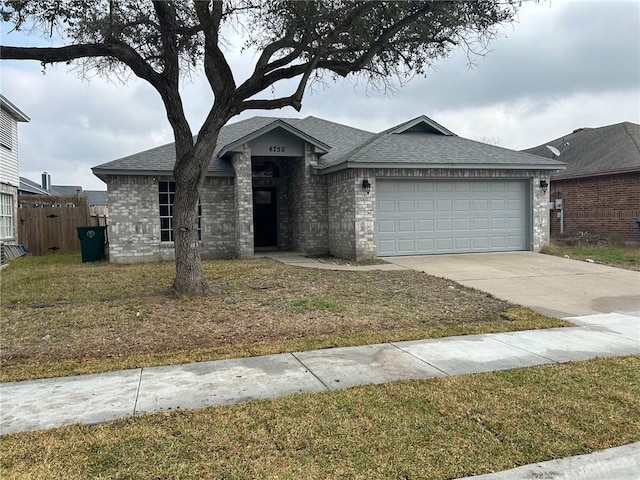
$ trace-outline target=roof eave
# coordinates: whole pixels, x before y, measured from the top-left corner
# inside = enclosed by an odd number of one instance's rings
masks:
[[[425,115],[422,115],[418,117],[392,129],[389,133],[396,134],[402,133],[419,124],[424,123],[430,127],[444,135],[451,136],[457,136],[457,135],[436,122]]]
[[[101,169],[94,167],[92,170],[93,174],[102,180],[106,182],[107,177],[108,175],[121,176],[156,176],[173,177],[173,171],[167,170],[138,170],[116,169]],[[230,172],[214,171],[207,172],[207,176],[212,177],[235,177],[234,173]]]
[[[615,175],[640,172],[640,167],[634,167],[627,169],[622,169],[613,171],[601,172],[593,172],[581,174],[572,175],[552,176],[552,180],[565,180],[585,178],[594,177],[604,176]]]
[[[29,122],[30,118],[23,112],[5,97],[0,94],[0,105],[7,110],[16,121],[21,122]]]
[[[364,162],[341,162],[341,163],[325,167],[316,167],[317,174],[326,174],[349,169],[379,169],[383,168],[390,169],[451,169],[460,170],[464,169],[483,170],[532,170],[559,171],[565,169],[566,165],[534,164],[484,164],[442,163],[434,164],[418,163]]]

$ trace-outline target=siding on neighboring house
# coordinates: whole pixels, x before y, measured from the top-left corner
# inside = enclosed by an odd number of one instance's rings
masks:
[[[18,188],[19,184],[18,151],[18,147],[17,124],[16,120],[12,118],[10,114],[3,109],[0,109],[0,125],[1,129],[0,142],[0,183],[12,185]]]
[[[28,117],[21,112],[7,100],[4,96],[0,95],[0,221],[0,241],[12,243],[17,240],[17,203],[18,187],[20,187],[18,157],[18,121],[29,121]]]
[[[564,234],[573,234],[586,231],[626,241],[640,241],[640,236],[635,220],[640,218],[640,171],[624,174],[605,175],[568,179],[552,179],[550,189],[551,201],[561,198],[563,202],[564,216]],[[560,235],[561,222],[557,215],[558,211],[554,209],[551,213],[551,234]]]

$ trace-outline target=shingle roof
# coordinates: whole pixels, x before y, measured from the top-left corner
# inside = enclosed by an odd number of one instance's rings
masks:
[[[558,179],[576,177],[597,175],[640,170],[640,125],[629,122],[625,122],[602,127],[578,129],[571,133],[540,145],[522,151],[548,158],[554,157],[546,145],[550,145],[559,149],[561,153],[559,159],[567,163],[567,169],[553,176]]]
[[[330,160],[342,155],[366,139],[373,136],[373,133],[310,116],[303,119],[267,117],[254,117],[227,125],[221,129],[218,139],[218,151],[255,131],[265,127],[274,122],[279,120],[288,124],[307,135],[316,139],[330,146],[331,150],[323,156]],[[137,153],[93,167],[94,173],[100,175],[111,173],[134,174],[171,174],[175,160],[175,154],[174,143],[170,143]],[[214,175],[234,175],[233,166],[227,161],[215,156],[212,160],[208,172]]]
[[[564,166],[562,162],[546,159],[512,150],[459,137],[426,117],[418,118],[394,127],[371,137],[332,163],[324,162],[321,167],[330,168],[346,162],[355,166],[398,166],[418,168],[430,167],[467,168],[529,168],[560,169]]]
[[[226,125],[220,132],[217,153],[224,153],[227,147],[276,122],[283,122],[305,135],[330,147],[329,152],[321,156],[317,166],[319,170],[327,172],[342,168],[365,166],[399,166],[418,168],[422,167],[515,168],[561,169],[564,165],[559,161],[519,152],[462,138],[424,116],[408,121],[377,134],[311,116],[301,119],[266,117],[253,117],[239,122]],[[92,171],[99,176],[107,174],[167,174],[172,171],[175,160],[174,143],[141,152],[94,167]],[[234,172],[229,160],[219,158],[216,154],[210,165],[209,174],[233,176]]]
[[[87,200],[88,205],[104,205],[108,204],[108,195],[107,191],[86,190],[83,192]]]
[[[19,192],[26,192],[31,194],[42,195],[51,195],[51,192],[44,189],[37,183],[24,177],[19,177]]]
[[[315,117],[311,116],[298,121],[294,126],[304,132],[315,137],[331,146],[330,151],[321,157],[318,166],[331,165],[339,161],[350,151],[359,145],[374,137],[374,133],[351,127]]]
[[[50,191],[54,195],[59,195],[64,196],[71,195],[75,195],[83,192],[82,186],[64,185],[51,185]]]
[[[550,160],[535,156],[455,136],[446,136],[438,134],[409,132],[400,134],[384,134],[357,151],[351,153],[349,162],[375,164],[379,163],[408,164],[420,164],[438,166],[464,166],[468,165],[479,166],[511,166],[522,165],[528,168],[536,166],[555,166],[562,169],[562,163],[554,160]]]

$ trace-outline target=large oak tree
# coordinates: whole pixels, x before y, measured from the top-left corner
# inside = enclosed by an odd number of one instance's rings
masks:
[[[486,46],[500,24],[513,21],[521,2],[517,0],[433,1],[269,0],[172,1],[130,0],[59,0],[49,1],[3,1],[2,17],[16,29],[59,36],[63,46],[48,47],[0,46],[0,56],[8,60],[36,60],[45,64],[76,61],[83,70],[93,70],[104,75],[116,75],[128,69],[151,85],[161,97],[175,138],[176,164],[173,172],[176,183],[174,214],[176,273],[174,288],[179,293],[200,294],[209,289],[201,266],[197,226],[198,199],[221,128],[234,116],[248,109],[277,109],[288,106],[300,110],[304,93],[310,82],[352,75],[363,75],[375,85],[383,87],[400,84],[417,74],[424,74],[428,67],[458,47]],[[204,71],[214,97],[213,103],[195,138],[186,117],[179,90],[185,71]],[[245,48],[256,55],[245,56],[254,62],[252,73],[239,85],[234,78],[224,37],[230,28],[242,33]],[[260,96],[282,83],[292,91],[279,97]]]

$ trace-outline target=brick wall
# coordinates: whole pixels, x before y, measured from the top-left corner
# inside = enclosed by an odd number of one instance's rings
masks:
[[[326,176],[328,203],[328,251],[333,255],[344,258],[356,258],[355,211],[356,172],[352,170],[346,170]]]
[[[290,202],[289,207],[290,226],[289,231],[291,246],[295,250],[310,254],[322,254],[328,252],[327,197],[327,189],[325,178],[321,176],[313,175],[311,171],[311,165],[317,161],[317,157],[309,144],[305,144],[305,157],[291,159],[288,171],[287,184]]]
[[[149,176],[108,176],[107,180],[110,216],[108,229],[109,251],[109,258],[111,262],[120,263],[161,260],[167,256],[173,257],[173,243],[170,249],[160,249],[160,230],[158,196],[158,180],[168,180],[168,178],[157,179]]]
[[[279,159],[283,178],[278,181],[279,198],[280,248],[291,248],[308,253],[327,253],[346,258],[364,259],[376,256],[375,224],[376,178],[516,178],[531,179],[532,219],[532,249],[536,251],[548,242],[549,234],[548,202],[550,193],[544,194],[539,187],[540,172],[532,171],[385,169],[350,169],[322,176],[311,174],[311,167],[316,155],[307,148],[304,160],[297,158]],[[108,180],[110,208],[110,257],[114,262],[149,261],[174,258],[173,242],[160,242],[158,199],[158,181],[172,179],[140,176],[110,176]],[[234,178],[222,177],[206,178],[201,197],[202,213],[202,235],[201,250],[203,258],[253,255],[253,218],[251,160],[249,149],[235,156],[233,168],[242,173]],[[362,188],[363,178],[368,178],[372,186],[369,195]]]
[[[201,258],[225,258],[234,257],[236,253],[235,228],[234,179],[230,177],[206,177],[201,193]]]
[[[112,262],[121,263],[166,260],[175,259],[174,242],[161,242],[158,199],[158,181],[172,181],[171,177],[131,176],[109,176],[107,179],[110,215],[108,230],[109,240],[109,257]],[[234,193],[233,179],[226,177],[210,177],[205,180],[201,197],[202,216],[201,223],[202,234],[201,253],[203,258],[231,257],[235,255],[235,211],[233,199]]]
[[[304,187],[305,201],[305,218],[306,234],[305,251],[310,254],[324,254],[329,251],[328,228],[328,193],[326,180],[323,176],[311,175],[311,165],[316,163],[317,159],[317,155],[313,153],[311,145],[305,143],[305,149],[304,168],[307,173],[306,178],[307,183]]]
[[[303,161],[299,160],[295,160],[290,163],[289,174],[287,177],[287,185],[289,194],[290,204],[289,219],[290,217],[289,232],[290,244],[293,250],[305,252],[305,247],[306,234],[305,227],[305,211],[307,202],[305,192],[309,174],[308,170],[305,166]]]
[[[640,237],[637,226],[634,220],[640,217],[640,172],[626,174],[608,175],[575,179],[557,180],[552,180],[550,189],[551,201],[562,197],[564,212],[564,234],[571,234],[581,231],[587,231],[626,241],[639,241]],[[555,210],[551,212],[551,231],[553,235],[560,235],[560,221]]]

